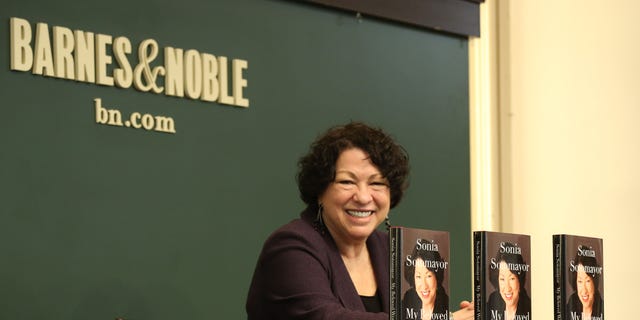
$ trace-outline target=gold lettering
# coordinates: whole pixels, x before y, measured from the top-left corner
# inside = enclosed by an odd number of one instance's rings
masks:
[[[10,31],[11,53],[11,70],[22,71],[27,71],[31,69],[33,62],[33,52],[30,45],[32,38],[31,26],[27,20],[16,18],[10,18]]]
[[[109,86],[113,86],[114,82],[113,77],[107,75],[107,66],[112,63],[112,57],[107,54],[107,45],[112,45],[112,36],[109,35],[97,34],[95,39],[96,45],[96,63],[95,67],[96,71],[96,83],[103,85]]]
[[[33,70],[32,72],[35,74],[50,76],[54,76],[54,70],[52,53],[51,49],[51,45],[49,37],[48,25],[44,23],[39,23],[36,25],[35,52]]]
[[[75,45],[72,31],[67,28],[57,26],[53,26],[53,53],[55,64],[55,76],[59,78],[64,78],[72,80],[75,78],[74,65],[74,60],[72,54]]]
[[[233,74],[233,95],[235,99],[235,105],[242,107],[249,107],[249,100],[243,97],[243,88],[247,87],[247,80],[243,78],[243,70],[247,69],[248,65],[247,61],[244,60],[234,59],[232,64]]]
[[[200,97],[202,90],[202,78],[201,61],[199,52],[195,50],[187,50],[185,53],[184,64],[185,62],[185,87],[188,98],[196,99]]]
[[[127,58],[127,54],[131,54],[132,47],[131,42],[125,37],[118,37],[114,39],[113,46],[114,55],[117,63],[121,68],[114,69],[114,81],[117,86],[121,88],[128,88],[132,85],[133,81],[133,71],[131,66]]]
[[[248,61],[236,58],[231,61],[225,56],[216,56],[193,49],[187,50],[169,47],[164,47],[164,65],[152,67],[152,63],[158,55],[159,49],[158,43],[152,39],[147,39],[141,42],[137,50],[138,62],[133,65],[129,59],[132,53],[132,43],[128,38],[75,30],[60,26],[52,26],[50,31],[47,23],[35,23],[35,33],[29,21],[20,18],[10,17],[10,62],[11,70],[22,71],[30,71],[34,74],[124,88],[129,88],[133,85],[137,90],[144,92],[152,91],[159,95],[166,89],[165,95],[184,97],[186,92],[187,98],[242,107],[249,107],[249,100],[245,96],[248,83],[244,73],[248,68]],[[97,115],[102,114],[101,101],[96,101]],[[142,123],[150,127],[151,118],[145,118]]]
[[[184,66],[183,61],[183,49],[178,48],[166,47],[165,50],[165,61],[166,75],[165,79],[166,95],[184,97],[184,79],[183,70]]]
[[[205,101],[213,102],[217,100],[219,95],[219,85],[217,77],[218,71],[218,63],[215,56],[207,53],[203,53],[201,58],[202,62],[203,83],[203,87],[201,99]]]
[[[79,30],[75,30],[74,32],[76,48],[75,49],[75,57],[76,81],[95,83],[96,79],[95,74],[95,47],[94,34],[91,32],[86,32]]]
[[[219,77],[218,79],[220,87],[220,95],[218,101],[220,103],[231,105],[233,105],[234,101],[233,97],[228,95],[228,87],[227,64],[227,58],[223,56],[218,57],[219,67],[218,69],[219,73]]]

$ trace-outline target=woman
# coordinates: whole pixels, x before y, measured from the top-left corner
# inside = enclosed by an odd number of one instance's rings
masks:
[[[389,235],[376,229],[387,217],[390,209],[398,204],[406,189],[409,170],[407,153],[381,130],[361,123],[351,123],[329,129],[312,144],[309,153],[300,159],[297,178],[300,195],[306,206],[300,217],[274,232],[266,241],[257,264],[249,292],[246,307],[249,320],[268,319],[322,319],[387,320],[389,316]],[[466,301],[459,319],[473,315],[472,306]]]
[[[436,268],[432,266],[441,264],[430,264],[427,267],[426,261],[444,262],[438,251],[424,250],[419,250],[415,245],[411,257],[415,258],[415,263],[411,264],[405,264],[405,279],[411,284],[411,288],[406,292],[403,298],[403,319],[431,319],[434,314],[436,319],[445,319],[449,311],[449,298],[443,286],[444,274],[445,270],[442,268]],[[432,243],[428,240],[422,240],[421,243]]]
[[[523,257],[519,254],[509,252],[516,252],[516,246],[510,243],[504,243],[505,250],[502,252],[498,251],[495,260],[499,266],[497,269],[490,269],[490,280],[492,284],[497,290],[490,295],[487,303],[486,312],[487,319],[493,319],[491,312],[496,312],[503,315],[500,319],[508,320],[519,319],[530,319],[531,307],[531,301],[524,286],[526,282],[526,268],[517,268],[517,271],[512,271],[509,266],[512,265],[525,265]]]
[[[568,319],[586,320],[604,320],[604,306],[603,299],[598,289],[599,279],[602,273],[602,268],[597,262],[595,257],[579,255],[579,250],[574,260],[575,271],[570,273],[571,277],[570,283],[575,292],[569,297],[566,310]]]

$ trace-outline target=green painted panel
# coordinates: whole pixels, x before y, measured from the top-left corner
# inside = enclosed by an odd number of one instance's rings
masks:
[[[393,223],[450,231],[452,240],[452,302],[470,298],[470,255],[467,40],[457,38],[289,1],[228,0],[208,1],[107,1],[96,4],[85,1],[7,1],[0,14],[0,154],[0,250],[3,254],[0,270],[0,319],[217,319],[245,319],[244,302],[253,269],[263,240],[277,227],[296,217],[302,208],[294,180],[297,160],[306,150],[308,143],[328,126],[358,119],[385,127],[408,149],[412,163],[411,187],[403,202],[392,212]],[[26,18],[34,28],[36,22],[127,38],[136,46],[144,39],[155,39],[161,47],[169,46],[247,60],[245,97],[251,100],[248,109],[37,75],[10,70],[9,17]],[[172,117],[178,133],[171,134],[96,124],[93,99],[100,98],[104,106],[129,114],[134,112]]]

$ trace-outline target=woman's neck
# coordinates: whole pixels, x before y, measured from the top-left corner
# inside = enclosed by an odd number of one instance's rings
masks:
[[[377,288],[374,271],[366,245],[362,246],[356,247],[349,247],[347,250],[341,251],[341,257],[353,283],[357,291],[360,296],[371,296],[375,295]]]

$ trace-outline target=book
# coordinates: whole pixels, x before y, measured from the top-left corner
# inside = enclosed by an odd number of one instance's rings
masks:
[[[529,235],[486,231],[477,231],[473,233],[474,239],[474,320],[531,320],[531,248]]]
[[[390,320],[415,320],[419,319],[444,320],[449,320],[449,266],[450,258],[449,253],[450,245],[448,232],[432,230],[400,227],[395,226],[390,228]]]
[[[559,320],[581,320],[585,319],[598,320],[604,320],[604,312],[603,239],[576,235],[558,234],[553,236],[554,310],[554,319]]]

